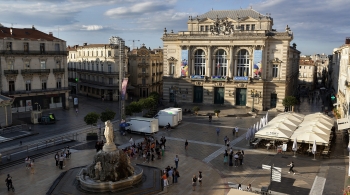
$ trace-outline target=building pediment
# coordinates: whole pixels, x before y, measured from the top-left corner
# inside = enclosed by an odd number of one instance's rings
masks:
[[[282,61],[277,58],[275,58],[269,62],[273,63],[282,63]]]
[[[178,60],[173,57],[171,57],[166,60],[171,61],[176,61]]]
[[[259,21],[253,18],[248,16],[248,17],[243,18],[242,17],[241,22],[255,22]]]
[[[211,23],[215,21],[209,18],[205,18],[201,20],[200,19],[200,23]]]

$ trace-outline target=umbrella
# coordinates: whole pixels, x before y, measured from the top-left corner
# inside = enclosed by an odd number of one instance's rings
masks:
[[[246,133],[246,140],[249,140],[250,136],[250,128],[248,128],[248,131]]]
[[[268,111],[266,114],[265,121],[265,125],[267,125],[268,121]]]
[[[296,132],[289,138],[294,139],[296,138],[299,143],[314,143],[312,142],[316,141],[316,143],[328,145],[329,141],[329,135],[325,135],[323,134],[317,133],[310,131],[301,132],[295,133],[298,131],[294,131]]]
[[[265,126],[265,124],[263,120],[264,120],[266,119],[261,119],[260,122],[259,126],[259,130]]]
[[[315,140],[313,144],[312,151],[312,153],[314,154],[314,158],[315,160],[316,148],[317,150],[316,140]]]
[[[295,158],[295,153],[297,150],[297,140],[295,137],[293,144],[292,149],[294,152],[294,156]]]

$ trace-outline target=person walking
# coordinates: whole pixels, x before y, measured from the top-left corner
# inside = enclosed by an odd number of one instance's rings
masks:
[[[9,175],[11,174],[8,174],[6,180],[5,180],[7,188],[8,188],[8,190],[9,192],[11,188],[14,193],[15,190],[13,186],[12,179],[13,178]]]
[[[294,162],[292,161],[288,166],[290,167],[288,173],[293,172],[294,176],[295,174],[295,173],[293,169],[294,167]]]
[[[62,169],[63,169],[63,162],[64,158],[62,153],[59,158],[59,168]]]
[[[195,190],[197,179],[196,175],[193,175],[192,180],[192,186],[194,192]]]
[[[212,120],[212,114],[209,114],[209,122],[213,121]]]
[[[237,152],[234,156],[235,163],[235,167],[239,166],[238,165],[238,161],[239,157]]]
[[[174,183],[178,183],[177,182],[178,177],[180,177],[178,170],[175,168],[174,167],[173,173],[174,177],[173,175],[174,181]]]
[[[226,135],[224,138],[224,145],[226,146],[228,138]]]
[[[59,155],[57,151],[54,157],[56,162],[56,168],[59,164]]]
[[[168,186],[168,182],[166,172],[165,170],[162,176],[163,184],[164,188]]]
[[[34,165],[34,159],[32,159],[30,163],[31,173],[32,174],[36,173],[35,172]]]
[[[220,132],[220,128],[218,127],[216,128],[217,136],[219,136]]]
[[[233,152],[231,151],[229,155],[229,166],[233,166]]]
[[[164,156],[165,147],[163,143],[161,146],[162,156]]]
[[[225,150],[224,155],[224,164],[226,164],[228,160],[228,155],[227,150]]]
[[[185,148],[187,151],[188,146],[188,142],[186,138],[185,144]]]
[[[242,165],[243,163],[243,155],[240,151],[238,155],[239,157],[239,165]]]
[[[199,180],[199,186],[202,186],[202,173],[203,172],[199,171],[198,182]]]
[[[238,137],[238,134],[239,130],[237,126],[235,128],[235,137]]]
[[[178,169],[178,166],[179,158],[177,154],[174,159],[175,163],[176,168],[175,166],[175,168]]]
[[[174,182],[173,173],[173,167],[171,167],[168,171],[168,181],[169,185],[171,180],[173,185]]]
[[[30,167],[30,158],[28,155],[25,159],[25,164],[27,169],[31,168]]]

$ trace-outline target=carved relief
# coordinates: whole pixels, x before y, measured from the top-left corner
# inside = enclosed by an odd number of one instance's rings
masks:
[[[8,82],[9,81],[16,81],[17,75],[5,75],[5,76]]]
[[[166,59],[169,61],[176,62],[178,60],[173,57],[168,58],[170,59]]]
[[[24,74],[22,75],[23,79],[23,80],[28,81],[28,80],[32,80],[33,78],[33,74]]]
[[[217,16],[216,21],[214,21],[214,26],[211,30],[211,33],[214,35],[228,35],[232,33],[233,31],[231,22],[226,18],[222,19],[219,19]]]
[[[247,86],[247,84],[243,83],[238,83],[237,86],[239,88],[246,88]]]
[[[203,86],[203,82],[197,81],[193,83],[195,84],[193,85],[199,86]]]
[[[218,82],[214,83],[214,86],[217,87],[224,87],[225,85],[225,83],[223,82]]]

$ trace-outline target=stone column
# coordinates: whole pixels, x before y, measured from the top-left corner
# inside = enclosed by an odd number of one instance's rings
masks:
[[[228,67],[228,75],[231,79],[233,75],[233,73],[232,75],[234,68],[233,53],[233,47],[230,47],[229,52],[230,52],[229,55],[230,56]]]
[[[210,63],[212,56],[211,58],[212,53],[211,55],[211,48],[212,50],[211,46],[208,46],[207,53],[208,54],[207,67],[206,76],[210,77],[211,76],[212,68],[211,63]]]

